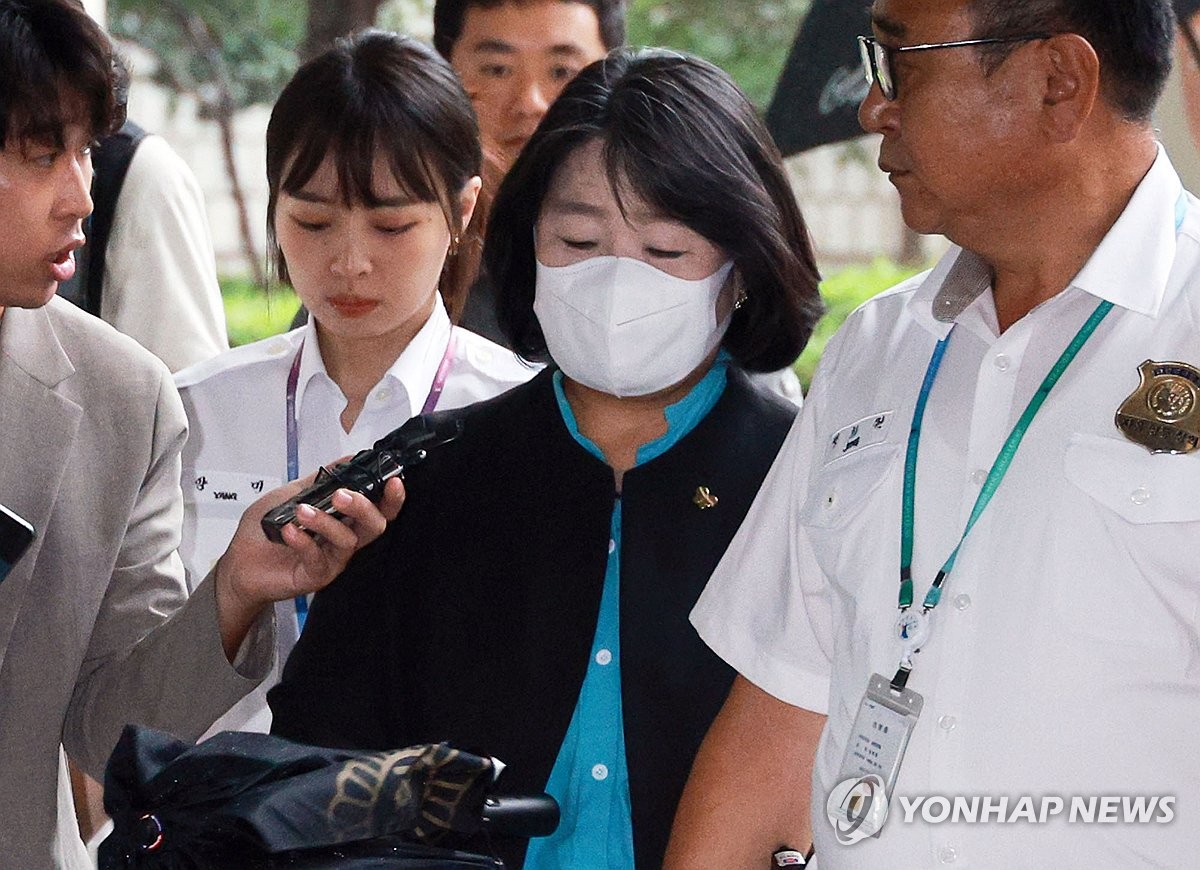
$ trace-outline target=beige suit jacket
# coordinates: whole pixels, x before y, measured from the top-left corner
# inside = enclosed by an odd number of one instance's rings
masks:
[[[61,774],[60,746],[91,775],[98,776],[125,723],[140,721],[192,739],[258,681],[269,667],[273,638],[268,616],[256,626],[233,668],[222,653],[210,580],[187,601],[178,546],[182,512],[179,454],[187,433],[184,413],[167,368],[134,342],[56,297],[44,309],[6,309],[0,319],[0,501],[36,526],[38,539],[0,587],[0,868],[89,867],[79,841],[67,784]]]

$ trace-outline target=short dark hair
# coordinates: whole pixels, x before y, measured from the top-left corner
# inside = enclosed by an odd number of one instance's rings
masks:
[[[531,359],[545,356],[546,342],[533,310],[535,283],[534,227],[557,169],[582,145],[600,139],[610,183],[616,191],[625,186],[667,217],[681,222],[730,255],[748,298],[734,314],[722,344],[742,367],[756,371],[771,371],[792,364],[803,348],[822,310],[817,287],[819,278],[809,236],[774,142],[749,101],[724,71],[701,59],[668,51],[619,49],[585,68],[561,93],[501,184],[492,210],[484,250],[485,269],[497,290],[499,322],[516,351]]]
[[[52,143],[62,147],[65,127],[71,123],[84,123],[92,136],[100,137],[119,129],[125,118],[124,100],[117,95],[121,74],[110,40],[77,0],[0,0],[0,148],[12,141]]]
[[[1148,122],[1165,85],[1172,63],[1175,17],[1170,0],[1026,0],[1020,3],[1009,0],[972,0],[977,35],[989,37],[1035,33],[1075,33],[1085,38],[1094,47],[1100,62],[1102,96],[1124,119],[1135,122]],[[983,50],[984,60],[996,66],[1013,47]]]
[[[398,182],[415,200],[440,204],[452,237],[460,238],[458,195],[472,176],[480,175],[482,159],[477,122],[470,100],[450,65],[427,46],[406,36],[371,29],[337,40],[332,48],[303,65],[285,86],[273,108],[267,129],[266,164],[268,183],[267,232],[279,279],[290,280],[273,228],[279,194],[299,192],[329,155],[333,157],[343,202],[373,205],[380,201],[372,187],[375,156],[382,149]],[[444,278],[443,288],[449,295],[460,291],[458,286],[447,288]]]
[[[433,13],[434,32],[433,37],[434,47],[449,60],[454,46],[461,34],[467,9],[471,7],[494,8],[508,3],[520,5],[546,0],[436,0]],[[626,0],[557,0],[557,2],[574,2],[591,8],[598,18],[601,39],[606,49],[611,49],[624,44],[626,33]]]

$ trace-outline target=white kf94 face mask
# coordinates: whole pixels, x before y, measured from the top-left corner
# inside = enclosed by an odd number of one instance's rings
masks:
[[[686,378],[718,346],[730,323],[732,310],[717,324],[715,303],[733,268],[731,259],[706,279],[688,280],[672,276],[638,259],[599,255],[565,267],[549,267],[537,261],[534,310],[541,326],[550,355],[567,377],[594,389],[622,397],[646,395],[671,387]]]

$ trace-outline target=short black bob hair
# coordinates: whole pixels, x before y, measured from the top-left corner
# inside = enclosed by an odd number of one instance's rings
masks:
[[[39,142],[62,147],[67,124],[82,123],[92,137],[100,138],[118,129],[124,121],[127,78],[108,37],[77,0],[0,0],[0,149],[14,141],[20,144]]]
[[[619,49],[585,68],[562,92],[516,160],[497,193],[484,246],[485,268],[496,288],[499,322],[514,349],[526,359],[545,359],[547,345],[533,310],[535,283],[534,227],[556,172],[571,153],[589,141],[602,140],[608,177],[615,191],[630,190],[668,218],[678,220],[730,255],[747,298],[734,314],[723,344],[738,364],[751,371],[773,371],[792,364],[805,345],[822,310],[818,289],[819,276],[808,234],[774,142],[749,101],[724,71],[701,59],[668,51]]]
[[[272,109],[266,136],[266,167],[268,182],[267,229],[270,249],[280,281],[289,282],[289,275],[273,229],[280,192],[296,193],[306,185],[328,155],[333,157],[344,202],[374,206],[380,199],[372,188],[376,153],[384,153],[400,186],[417,201],[439,203],[453,238],[462,236],[457,198],[466,183],[481,172],[482,157],[477,122],[471,103],[452,67],[429,47],[411,37],[370,29],[338,40],[332,48],[303,65],[284,88]],[[442,287],[452,278],[453,266],[448,266]]]
[[[461,35],[467,10],[472,7],[493,8],[506,4],[521,5],[531,5],[538,2],[572,2],[592,8],[598,20],[601,39],[606,49],[612,49],[624,44],[626,33],[626,0],[436,0],[433,12],[433,44],[443,57],[450,59],[455,44]]]

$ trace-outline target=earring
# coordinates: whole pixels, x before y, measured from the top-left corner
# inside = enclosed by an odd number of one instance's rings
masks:
[[[740,287],[733,307],[735,311],[741,309],[748,300],[748,295],[744,287]]]

